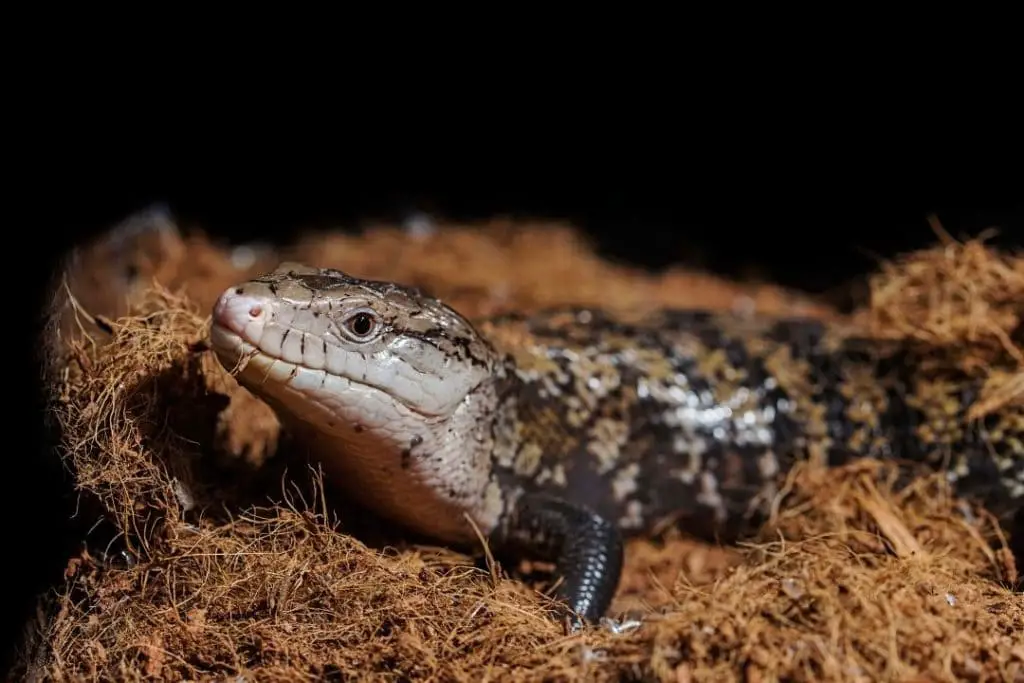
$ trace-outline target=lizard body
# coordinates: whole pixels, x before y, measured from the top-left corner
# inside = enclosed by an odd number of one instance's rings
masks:
[[[814,320],[763,320],[699,311],[665,311],[631,322],[591,309],[566,309],[469,321],[439,301],[398,284],[360,280],[337,271],[284,262],[275,272],[227,290],[215,306],[210,340],[221,361],[248,388],[269,403],[323,463],[331,479],[367,507],[423,534],[451,544],[474,544],[478,528],[498,551],[554,561],[563,578],[557,592],[574,613],[592,621],[604,613],[619,582],[623,536],[647,532],[671,519],[695,537],[730,541],[753,529],[767,514],[781,478],[798,459],[836,465],[857,457],[899,458],[942,468],[959,493],[978,500],[1006,520],[1024,503],[1024,411],[1011,407],[970,425],[963,416],[976,394],[975,384],[947,372],[919,372],[928,359],[900,344],[862,339]]]

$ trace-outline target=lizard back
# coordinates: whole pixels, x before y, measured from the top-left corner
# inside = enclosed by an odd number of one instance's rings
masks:
[[[799,459],[834,466],[858,457],[895,458],[944,469],[958,493],[978,499],[997,515],[1011,514],[1024,500],[1024,411],[1014,405],[970,425],[964,415],[977,394],[977,382],[930,363],[928,353],[898,343],[858,338],[818,320],[769,320],[698,311],[666,311],[629,323],[594,310],[562,309],[527,315],[506,315],[476,322],[478,329],[509,361],[495,443],[511,445],[494,451],[494,469],[503,489],[511,493],[549,492],[584,505],[617,524],[625,533],[642,533],[674,519],[697,537],[733,540],[764,519],[784,473]]]

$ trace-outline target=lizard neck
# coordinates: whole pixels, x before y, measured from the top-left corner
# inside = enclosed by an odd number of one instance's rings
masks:
[[[369,509],[422,534],[450,543],[472,543],[477,540],[476,529],[487,535],[496,527],[509,504],[494,474],[494,458],[509,457],[516,451],[516,379],[511,361],[501,361],[494,365],[493,372],[476,385],[450,414],[442,417],[424,416],[394,402],[392,411],[370,424],[364,416],[355,420],[334,408],[319,416],[307,410],[300,419],[294,411],[278,408],[278,415],[291,416],[286,422],[315,459],[322,463],[330,481]]]

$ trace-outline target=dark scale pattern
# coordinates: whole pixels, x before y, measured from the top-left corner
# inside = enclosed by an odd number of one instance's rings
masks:
[[[782,476],[796,460],[808,458],[832,467],[858,457],[891,457],[946,468],[960,494],[978,499],[999,515],[1009,515],[1024,498],[1024,417],[1018,409],[991,416],[981,425],[967,426],[964,414],[975,392],[965,378],[923,370],[928,359],[895,344],[852,338],[813,320],[753,320],[702,312],[667,312],[633,324],[620,323],[592,310],[549,311],[532,317],[508,316],[480,323],[479,330],[509,356],[509,374],[520,379],[508,389],[505,400],[515,404],[514,455],[498,453],[497,469],[505,490],[554,494],[599,513],[628,533],[644,533],[672,519],[689,533],[708,539],[733,540],[763,520]]]

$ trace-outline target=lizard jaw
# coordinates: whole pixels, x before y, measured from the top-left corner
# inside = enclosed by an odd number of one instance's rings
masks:
[[[382,389],[344,376],[294,363],[267,352],[242,336],[215,322],[211,327],[210,341],[220,363],[249,391],[272,405],[281,416],[302,422],[319,431],[349,440],[353,429],[361,433],[368,432],[367,438],[379,433],[381,445],[391,440],[394,432],[403,432],[425,427],[438,418],[423,413]]]

